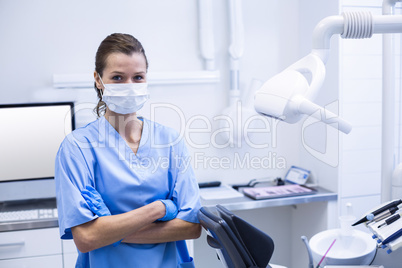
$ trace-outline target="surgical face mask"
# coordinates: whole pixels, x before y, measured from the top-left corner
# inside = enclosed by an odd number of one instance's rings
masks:
[[[128,114],[136,112],[142,108],[145,103],[149,98],[148,85],[147,83],[126,83],[108,84],[104,84],[99,74],[98,75],[104,88],[102,99],[106,104],[110,110],[119,114]]]

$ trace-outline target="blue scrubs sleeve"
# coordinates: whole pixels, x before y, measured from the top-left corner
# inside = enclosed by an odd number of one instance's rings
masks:
[[[85,185],[92,185],[91,175],[86,164],[85,157],[80,153],[76,153],[80,151],[80,149],[74,145],[68,144],[69,142],[65,140],[62,144],[57,154],[55,164],[55,181],[60,235],[61,239],[72,239],[71,227],[77,226],[95,219],[98,217],[92,213],[84,199],[81,195],[81,189],[85,189]]]
[[[198,185],[193,169],[191,165],[191,158],[185,145],[183,141],[178,143],[177,153],[173,157],[174,167],[172,167],[176,170],[172,173],[176,175],[176,183],[174,189],[173,195],[173,199],[177,205],[179,209],[178,213],[177,218],[190,222],[199,223],[197,215],[198,212],[201,207],[199,196],[199,189]]]

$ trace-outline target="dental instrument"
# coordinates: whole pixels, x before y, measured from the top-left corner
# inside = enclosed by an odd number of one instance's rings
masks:
[[[388,237],[383,241],[382,241],[381,245],[385,245],[397,239],[402,236],[402,228],[400,229],[396,232],[392,234],[392,235]]]
[[[393,207],[389,209],[388,210],[381,213],[375,216],[370,215],[368,216],[371,220],[369,221],[372,221],[377,222],[387,218],[395,214],[395,212],[399,210],[399,208],[397,207]]]
[[[376,240],[378,247],[385,249],[387,249],[387,253],[389,254],[402,246],[402,217],[401,219],[402,211],[394,215],[398,210],[398,206],[401,200],[394,200],[387,203],[366,216],[361,220],[367,220],[367,217],[374,214],[377,214],[372,221],[366,221],[366,226],[373,234],[372,238]],[[382,211],[385,207],[386,211]],[[378,218],[382,215],[381,219]],[[386,218],[385,215],[389,215]]]
[[[354,226],[355,226],[365,222],[371,221],[375,220],[375,216],[381,216],[383,212],[384,214],[392,213],[388,215],[388,216],[393,214],[391,209],[396,208],[402,203],[402,200],[400,199],[398,200],[394,200],[387,203],[379,208],[368,214],[362,218],[358,221],[351,225]]]
[[[317,268],[319,268],[321,264],[332,247],[336,241],[336,239],[334,239],[334,240],[329,247],[325,253],[316,267]]]
[[[380,214],[381,213],[386,211],[387,210],[398,207],[402,202],[402,200],[400,199],[398,200],[392,201],[384,206],[374,211],[368,215],[367,214],[367,219],[372,220],[374,217],[375,216]]]
[[[380,228],[384,226],[389,225],[393,223],[399,219],[401,218],[402,213],[400,213],[398,214],[393,216],[388,218],[389,219],[386,219],[384,223],[379,225],[378,228]]]
[[[385,244],[381,245],[381,248],[386,249],[387,249],[387,254],[389,254],[396,250],[402,246],[402,238],[400,235],[399,237],[392,241]]]
[[[367,225],[367,227],[373,234],[372,238],[376,240],[379,244],[384,240],[395,232],[399,229],[397,225],[393,226],[386,226],[380,229],[377,227],[385,222],[386,221],[384,219],[384,221],[376,222],[372,222]]]

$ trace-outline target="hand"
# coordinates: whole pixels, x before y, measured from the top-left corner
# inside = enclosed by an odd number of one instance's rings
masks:
[[[86,186],[86,190],[85,188],[81,193],[91,210],[92,212],[100,217],[103,216],[110,216],[111,214],[108,208],[104,202],[100,194],[91,186]],[[121,239],[121,240],[114,243],[113,244],[114,247],[118,246],[121,242],[124,239]]]
[[[102,216],[107,216],[111,215],[111,214],[108,208],[105,204],[100,194],[91,186],[86,186],[86,189],[82,190],[81,194],[84,198],[92,212],[97,215],[101,217]]]
[[[167,199],[165,200],[158,200],[160,201],[165,205],[165,209],[166,211],[165,216],[157,220],[160,221],[168,221],[173,219],[177,216],[178,212],[178,209],[176,205],[172,200]]]

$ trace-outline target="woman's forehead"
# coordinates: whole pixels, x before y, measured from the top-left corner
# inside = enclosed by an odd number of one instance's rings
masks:
[[[123,53],[117,52],[116,53],[112,53],[107,57],[106,62],[105,71],[111,72],[114,71],[119,71],[123,72],[125,71],[134,70],[137,72],[146,72],[146,61],[144,55],[140,53],[133,53],[129,55]]]

